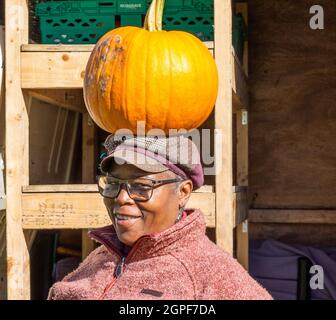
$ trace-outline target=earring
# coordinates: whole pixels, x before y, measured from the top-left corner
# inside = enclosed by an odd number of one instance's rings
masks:
[[[176,221],[174,222],[177,222],[181,220],[184,209],[184,207],[181,207],[179,210],[178,214],[177,215]]]

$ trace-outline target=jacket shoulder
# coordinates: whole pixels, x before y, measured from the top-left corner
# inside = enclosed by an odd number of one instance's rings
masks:
[[[87,283],[92,281],[99,283],[99,279],[101,278],[100,273],[104,273],[104,269],[108,269],[112,268],[109,265],[114,263],[112,255],[108,251],[104,246],[99,246],[87,256],[75,270],[71,272],[67,275],[60,281],[53,284],[49,291],[47,299],[49,300],[70,299],[83,299],[87,294],[86,289]]]
[[[205,235],[202,239],[187,249],[188,251],[182,258],[188,266],[191,276],[194,280],[198,299],[213,300],[268,300],[272,298],[268,292],[255,280],[247,272],[238,261],[214,243]]]

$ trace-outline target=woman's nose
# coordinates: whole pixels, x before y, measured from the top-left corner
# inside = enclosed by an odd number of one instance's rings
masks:
[[[121,205],[127,203],[132,203],[134,202],[133,199],[131,199],[128,193],[127,189],[125,185],[122,185],[120,188],[119,194],[118,195],[115,199],[115,202],[119,203],[119,205]]]

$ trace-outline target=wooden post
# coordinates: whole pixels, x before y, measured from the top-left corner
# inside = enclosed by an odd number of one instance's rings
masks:
[[[221,169],[216,176],[216,241],[218,245],[229,253],[233,255],[233,198],[232,187],[233,183],[232,170],[232,78],[232,19],[232,7],[231,0],[214,0],[215,40],[215,58],[219,74],[219,87],[218,96],[215,109],[215,129],[220,130],[221,134],[221,141],[216,141],[215,153],[221,150],[221,163],[219,165]]]
[[[248,110],[244,109],[238,111],[237,118],[237,181],[238,185],[243,186],[248,186]],[[248,224],[248,220],[245,220],[237,226],[236,231],[237,257],[238,261],[248,270],[248,252],[249,247]],[[236,3],[236,13],[241,13],[247,26],[248,23],[248,6],[247,2],[242,3]],[[247,76],[248,70],[248,43],[246,40],[244,44],[243,69]],[[246,108],[249,106],[244,106]]]
[[[29,254],[25,240],[21,222],[22,212],[21,195],[22,197],[22,185],[27,185],[29,182],[29,174],[28,170],[29,162],[29,155],[28,151],[29,141],[29,136],[28,117],[23,94],[21,87],[21,71],[20,48],[22,44],[28,43],[28,2],[25,0],[7,0],[5,3],[5,22],[6,66],[5,95],[6,121],[6,182],[7,204],[6,224],[7,252],[7,293],[8,299],[30,299],[30,275]]]
[[[248,186],[248,111],[243,109],[238,111],[237,118],[237,184],[240,186]],[[236,230],[237,258],[240,263],[248,270],[248,220],[245,220],[237,226]]]
[[[94,183],[94,168],[95,162],[94,155],[95,127],[94,123],[87,112],[83,114],[82,132],[83,136],[82,141],[82,184]],[[84,260],[90,252],[94,250],[94,243],[87,235],[89,229],[82,229],[82,259]]]

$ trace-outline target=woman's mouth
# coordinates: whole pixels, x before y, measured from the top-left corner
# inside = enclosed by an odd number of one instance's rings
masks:
[[[135,216],[122,214],[118,213],[114,213],[114,216],[117,224],[124,226],[128,226],[127,227],[132,225],[138,220],[142,217],[140,216]]]

